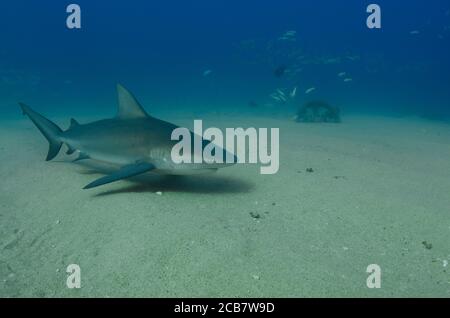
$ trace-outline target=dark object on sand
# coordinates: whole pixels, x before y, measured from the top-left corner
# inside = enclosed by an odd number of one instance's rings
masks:
[[[339,108],[331,106],[327,102],[321,101],[312,101],[307,103],[298,110],[296,118],[296,122],[317,123],[323,122],[328,123],[337,123],[341,122],[340,116],[340,112]]]
[[[314,171],[314,169],[312,168],[308,168],[307,167],[306,172],[311,173],[315,172]]]
[[[262,216],[258,213],[252,212],[250,212],[250,216],[255,219],[260,219],[261,217]]]
[[[279,66],[273,71],[274,75],[275,76],[279,78],[282,77],[285,73],[287,69],[288,68],[284,65],[281,65]]]
[[[431,245],[433,244],[426,242],[428,241],[423,241],[422,243],[426,249],[430,250],[430,248],[431,250],[433,246]]]

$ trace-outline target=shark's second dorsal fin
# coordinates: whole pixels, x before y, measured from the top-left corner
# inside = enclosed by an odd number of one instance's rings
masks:
[[[70,121],[70,125],[69,129],[71,129],[75,127],[81,125],[73,118],[72,117]]]
[[[116,117],[122,119],[128,119],[137,118],[148,117],[148,115],[133,95],[126,89],[121,85],[117,83],[118,101],[118,112]]]

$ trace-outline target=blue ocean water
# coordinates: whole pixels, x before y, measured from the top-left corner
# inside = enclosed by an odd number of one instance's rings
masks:
[[[1,114],[3,118],[15,118],[20,116],[16,102],[23,101],[48,114],[111,114],[116,103],[114,83],[121,82],[137,95],[150,112],[189,110],[196,108],[217,111],[265,112],[265,107],[275,102],[269,95],[279,87],[291,91],[298,86],[297,98],[288,105],[272,105],[271,112],[293,113],[298,106],[310,99],[323,99],[342,108],[343,112],[381,113],[425,116],[443,120],[450,112],[450,0],[377,1],[382,11],[382,27],[378,30],[366,28],[367,6],[373,2],[360,0],[338,1],[330,0],[308,1],[287,0],[273,1],[200,0],[196,1],[98,1],[76,0],[81,8],[81,30],[66,28],[67,1],[3,1],[0,7],[0,90]],[[274,69],[283,65],[291,72],[280,77],[274,76]],[[288,30],[296,30],[295,41],[279,39]],[[352,81],[344,82],[337,74],[344,72]],[[310,87],[317,88],[311,95],[303,93]]]

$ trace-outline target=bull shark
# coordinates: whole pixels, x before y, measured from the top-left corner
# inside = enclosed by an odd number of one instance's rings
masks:
[[[214,171],[233,164],[237,162],[237,158],[233,155],[234,161],[230,163],[212,163],[201,160],[196,163],[176,163],[172,161],[171,152],[177,141],[171,139],[172,130],[180,127],[173,124],[153,117],[148,114],[132,94],[121,85],[117,83],[118,101],[118,112],[114,118],[101,120],[82,125],[72,118],[68,129],[64,131],[55,124],[23,103],[19,103],[23,113],[30,119],[49,142],[49,148],[46,160],[50,161],[58,155],[63,144],[67,146],[67,155],[78,152],[78,158],[73,161],[91,159],[115,165],[119,167],[117,171],[96,180],[86,185],[83,189],[89,189],[113,182],[142,174],[148,172],[171,175],[188,175]],[[195,149],[196,147],[191,147],[191,158],[201,158],[203,149]],[[215,151],[221,151],[223,155],[227,156],[227,151],[215,145]],[[211,141],[202,138],[202,148],[207,146]],[[192,137],[194,133],[189,131]]]

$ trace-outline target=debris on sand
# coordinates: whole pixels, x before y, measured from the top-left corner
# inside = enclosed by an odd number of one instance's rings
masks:
[[[321,101],[312,101],[307,103],[298,110],[296,118],[296,122],[313,123],[318,123],[322,122],[329,123],[337,123],[341,122],[340,116],[340,112],[339,108],[331,106],[327,102]]]
[[[426,241],[423,241],[422,243],[426,249],[431,250],[433,246],[432,244]]]
[[[251,212],[249,213],[252,218],[256,219],[260,219],[261,217],[262,216],[258,213],[254,212]]]
[[[306,172],[311,173],[315,172],[314,171],[314,169],[312,168],[308,168],[307,167]]]

